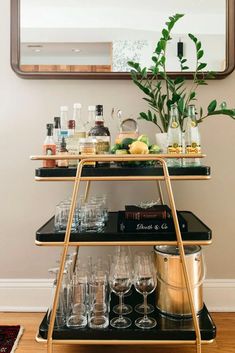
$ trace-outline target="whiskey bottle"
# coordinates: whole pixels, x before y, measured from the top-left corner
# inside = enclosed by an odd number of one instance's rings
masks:
[[[96,137],[97,141],[97,145],[96,150],[97,154],[108,154],[110,151],[110,133],[108,128],[104,126],[103,109],[103,105],[97,105],[96,108],[95,126],[91,128],[88,134],[90,136]]]
[[[200,154],[201,152],[201,141],[199,129],[196,117],[196,114],[195,105],[189,105],[188,108],[188,112],[187,117],[185,120],[185,132],[184,136],[185,140],[185,154]],[[184,161],[184,166],[200,166],[201,164],[200,159],[198,158],[185,158]]]
[[[167,150],[168,154],[181,154],[183,153],[182,142],[182,134],[179,119],[178,109],[176,104],[175,104],[171,106],[170,115],[170,119],[167,134]],[[183,164],[180,158],[173,158],[167,160],[167,165],[171,167],[179,167]]]

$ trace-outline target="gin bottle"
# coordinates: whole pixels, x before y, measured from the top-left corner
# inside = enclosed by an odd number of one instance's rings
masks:
[[[187,117],[185,120],[185,154],[200,154],[201,152],[201,143],[200,134],[196,117],[195,105],[189,105],[188,108],[188,112]],[[200,166],[201,164],[200,159],[198,158],[185,158],[184,161],[184,166]]]
[[[175,104],[171,106],[170,115],[170,119],[167,134],[167,150],[168,154],[181,154],[183,153],[182,142],[182,134],[179,119],[178,109],[176,104]],[[171,159],[167,159],[167,165],[171,167],[180,167],[182,164],[181,158],[175,158]]]

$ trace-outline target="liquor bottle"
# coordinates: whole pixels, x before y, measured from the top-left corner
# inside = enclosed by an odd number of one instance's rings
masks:
[[[68,136],[68,107],[66,106],[61,106],[60,109],[61,126],[61,137],[63,137],[67,138]]]
[[[75,120],[75,135],[79,138],[85,138],[86,136],[86,130],[82,121],[81,113],[82,105],[79,103],[74,103],[73,109],[73,120]]]
[[[59,151],[61,140],[61,122],[60,117],[54,117],[54,124],[53,135],[54,141],[56,145],[56,153],[60,152]]]
[[[88,106],[88,119],[85,125],[86,130],[87,134],[87,136],[89,132],[94,125],[95,123],[96,111],[96,107],[94,106]]]
[[[85,138],[86,136],[86,132],[81,119],[81,111],[82,105],[79,103],[75,103],[73,107],[73,119],[69,120],[68,127],[68,136],[66,140],[67,144],[67,147],[69,154],[74,155],[78,155],[79,153],[79,142],[81,138]],[[69,160],[69,166],[74,167],[76,167],[78,163],[78,160]]]
[[[183,153],[182,142],[182,134],[179,119],[178,109],[176,104],[171,105],[170,115],[170,119],[167,134],[167,150],[168,154],[181,154]],[[182,162],[180,158],[174,158],[170,159],[167,159],[167,165],[171,167],[178,167],[182,165]]]
[[[92,136],[96,137],[97,141],[97,149],[96,147],[97,154],[108,154],[110,151],[110,133],[108,128],[104,126],[103,109],[103,105],[97,105],[96,108],[95,126],[91,128],[89,132],[89,136]]]
[[[73,137],[75,133],[75,130],[76,124],[75,120],[71,119],[73,120],[69,120],[68,123],[68,138]]]
[[[185,120],[185,132],[184,136],[185,140],[185,154],[200,154],[201,152],[201,142],[199,129],[196,117],[196,114],[195,105],[189,105],[188,108],[188,112],[187,117]],[[200,166],[201,164],[200,159],[198,158],[185,158],[184,161],[184,166]]]
[[[65,137],[62,137],[62,141],[60,146],[59,155],[65,156],[63,155],[68,155],[68,151],[66,147],[66,144]],[[57,166],[60,167],[64,167],[62,168],[68,167],[68,161],[67,159],[59,160],[61,159],[57,160]]]
[[[55,155],[56,153],[56,146],[55,142],[53,138],[53,124],[47,124],[47,135],[43,145],[43,155],[48,155],[46,156]],[[43,167],[46,168],[52,168],[56,166],[56,161],[54,160],[44,160],[43,163]]]

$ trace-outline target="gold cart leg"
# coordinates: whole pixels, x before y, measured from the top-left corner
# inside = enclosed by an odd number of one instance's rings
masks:
[[[66,257],[68,250],[73,218],[75,210],[76,202],[80,184],[81,178],[82,168],[85,162],[80,161],[77,168],[76,176],[73,191],[70,209],[68,220],[63,247],[62,256],[60,266],[55,294],[54,299],[51,315],[49,327],[48,332],[47,345],[47,349],[48,353],[52,353],[53,337],[52,339],[55,320],[59,297],[60,290],[63,278],[63,274],[65,266]]]
[[[48,340],[47,343],[47,353],[53,353],[53,347],[52,340]]]
[[[162,190],[161,183],[158,179],[157,184],[158,192],[160,199],[161,205],[164,205],[165,204],[164,201],[163,191]]]
[[[177,238],[177,242],[179,249],[180,256],[182,263],[182,267],[188,295],[190,306],[192,313],[193,320],[196,336],[196,349],[197,353],[201,353],[201,336],[200,329],[195,306],[193,298],[193,294],[191,285],[188,272],[187,267],[184,249],[183,243],[177,215],[174,198],[170,179],[167,165],[165,160],[161,159],[161,161],[163,168],[165,181],[171,209]]]
[[[90,181],[87,181],[86,186],[84,198],[84,201],[87,202],[89,195],[91,183]],[[76,249],[74,257],[73,272],[75,272],[75,270],[77,262],[79,251],[79,246],[77,246]]]
[[[84,198],[84,201],[87,202],[89,195],[91,185],[91,181],[87,181],[86,186]]]

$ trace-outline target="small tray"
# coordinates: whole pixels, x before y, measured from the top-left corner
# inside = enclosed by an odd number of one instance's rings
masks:
[[[157,326],[155,328],[148,330],[144,330],[137,328],[134,324],[135,319],[142,316],[134,311],[127,317],[130,317],[133,325],[126,329],[118,329],[112,328],[109,324],[109,327],[105,329],[101,329],[97,330],[87,327],[83,329],[73,329],[65,327],[59,330],[54,330],[53,337],[55,339],[64,340],[68,339],[84,340],[84,344],[86,340],[107,340],[111,342],[114,340],[156,340],[195,340],[195,334],[193,322],[192,318],[180,319],[171,318],[170,316],[162,315],[159,310],[155,309],[155,311],[149,315],[155,318],[157,322]],[[216,335],[216,327],[205,305],[204,305],[203,309],[198,316],[202,340],[209,341],[214,339]],[[124,297],[124,302],[131,305],[134,309],[135,305],[143,302],[143,297],[137,293],[133,287],[133,293],[129,296]],[[46,340],[48,331],[48,324],[45,316],[39,328],[40,337]],[[110,319],[117,315],[113,313],[112,308],[114,305],[118,304],[118,300],[116,296],[112,294],[110,317]],[[155,306],[155,294],[153,294],[148,296],[148,302]]]

